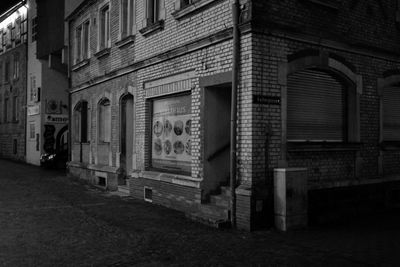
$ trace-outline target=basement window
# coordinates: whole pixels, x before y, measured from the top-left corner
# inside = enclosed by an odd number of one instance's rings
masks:
[[[98,185],[104,187],[106,187],[106,178],[102,177],[98,177]]]
[[[144,187],[144,200],[148,202],[152,202],[153,200],[152,198],[153,192],[152,188],[146,187]]]

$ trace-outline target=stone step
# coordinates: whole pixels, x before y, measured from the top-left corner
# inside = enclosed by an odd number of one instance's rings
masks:
[[[129,195],[130,194],[129,187],[126,185],[119,185],[118,188],[118,192],[119,192],[123,194]]]
[[[224,208],[228,209],[230,205],[230,196],[229,196],[222,194],[220,195],[211,195],[210,198],[210,203],[220,207],[224,207]]]
[[[220,188],[222,196],[223,195],[225,195],[230,197],[231,195],[231,190],[230,186],[221,186]]]
[[[227,219],[228,217],[228,209],[223,207],[217,206],[214,204],[208,203],[210,204],[202,204],[199,211],[203,213],[204,214],[209,215],[213,217],[219,217],[223,219]]]
[[[229,220],[225,218],[222,218],[218,216],[214,216],[209,214],[205,214],[202,212],[196,212],[194,213],[190,213],[186,214],[186,217],[194,221],[216,228],[222,229],[230,228],[231,224]]]

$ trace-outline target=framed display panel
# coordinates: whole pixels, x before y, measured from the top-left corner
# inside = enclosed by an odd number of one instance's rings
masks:
[[[151,166],[155,169],[175,173],[191,174],[191,95],[180,95],[159,99],[154,99],[152,105],[152,112],[151,139],[152,143],[151,152]]]

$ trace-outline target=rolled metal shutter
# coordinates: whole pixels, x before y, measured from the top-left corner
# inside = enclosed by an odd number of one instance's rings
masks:
[[[331,75],[325,72],[317,70],[304,70],[288,76],[287,100],[287,137],[288,141],[343,141],[345,130],[345,102],[346,98],[343,84],[336,79]]]
[[[384,89],[383,94],[383,141],[400,141],[400,87],[389,87]]]

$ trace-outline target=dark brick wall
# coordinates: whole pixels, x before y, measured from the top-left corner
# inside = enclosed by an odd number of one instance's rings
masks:
[[[341,2],[334,8],[327,7],[310,0],[272,0],[268,1],[260,0],[253,0],[253,16],[259,26],[274,29],[280,28],[297,33],[305,33],[317,37],[327,38],[332,40],[364,47],[370,46],[381,49],[398,52],[398,45],[400,41],[400,31],[396,24],[396,12],[398,8],[396,0],[383,0],[377,1],[373,0],[333,1],[319,1],[328,3]]]

